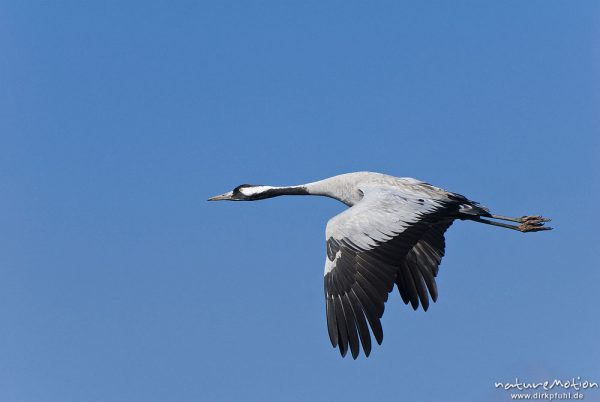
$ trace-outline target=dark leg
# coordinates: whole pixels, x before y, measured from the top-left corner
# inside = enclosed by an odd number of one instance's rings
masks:
[[[533,232],[546,230],[550,230],[553,228],[543,226],[544,222],[550,221],[544,218],[538,217],[523,217],[526,218],[534,218],[536,219],[520,220],[512,220],[517,218],[504,219],[522,223],[519,225],[512,225],[499,222],[492,221],[484,219],[478,217],[471,220],[478,222],[490,225],[502,227],[523,232]],[[493,218],[500,219],[498,216],[492,215]]]
[[[509,221],[521,223],[540,223],[547,222],[551,221],[551,219],[542,217],[543,216],[523,216],[519,218],[516,218],[498,215],[491,214],[490,217],[496,219]]]

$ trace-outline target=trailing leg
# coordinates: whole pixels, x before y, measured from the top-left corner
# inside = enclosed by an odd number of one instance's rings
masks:
[[[551,221],[551,219],[533,215],[534,216],[523,216],[519,218],[516,218],[499,215],[490,214],[490,217],[496,219],[509,221],[521,223],[540,223],[547,222]]]
[[[486,224],[510,229],[519,231],[524,233],[529,232],[534,232],[546,230],[550,230],[553,228],[544,226],[544,223],[550,221],[549,219],[538,216],[526,216],[519,218],[500,217],[497,215],[491,215],[492,218],[506,220],[520,223],[520,225],[514,225],[493,221],[479,217],[473,217],[469,220]]]

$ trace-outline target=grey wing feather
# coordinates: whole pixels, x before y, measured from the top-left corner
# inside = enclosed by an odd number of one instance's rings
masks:
[[[425,215],[441,207],[444,199],[437,200],[429,198],[420,198],[418,193],[393,189],[367,188],[363,189],[364,197],[361,201],[351,208],[334,217],[328,222],[326,230],[326,238],[342,239],[363,250],[368,250],[374,247],[380,242],[387,241],[420,220]]]
[[[367,357],[371,349],[371,340],[366,323],[368,323],[377,342],[382,343],[383,333],[380,321],[388,295],[396,282],[404,301],[418,305],[420,300],[424,308],[428,307],[427,290],[435,301],[437,294],[434,277],[437,273],[437,266],[443,255],[443,234],[454,218],[451,213],[458,209],[458,203],[442,196],[438,199],[424,196],[410,189],[370,187],[361,188],[364,194],[363,199],[349,209],[334,217],[328,222],[326,231],[327,247],[324,284],[328,332],[333,346],[338,347],[343,357],[349,349],[355,359],[359,353],[359,340]]]

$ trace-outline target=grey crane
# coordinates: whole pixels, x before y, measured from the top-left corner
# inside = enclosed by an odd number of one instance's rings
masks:
[[[351,207],[328,221],[326,229],[326,252],[324,276],[327,328],[332,345],[339,348],[341,355],[345,357],[349,348],[354,359],[359,355],[360,343],[366,356],[371,353],[371,339],[369,327],[378,344],[382,344],[383,332],[380,320],[384,312],[384,304],[396,284],[402,300],[416,310],[420,304],[425,311],[429,308],[429,296],[435,302],[439,296],[435,279],[445,248],[444,233],[455,219],[467,220],[524,232],[533,232],[552,229],[543,224],[551,220],[537,215],[517,218],[491,214],[487,208],[462,196],[411,178],[400,178],[373,172],[355,172],[336,176],[307,184],[284,187],[242,184],[230,192],[210,198],[209,201],[227,200],[232,201],[253,201],[285,195],[311,195],[331,197]],[[516,222],[511,224],[498,221]]]

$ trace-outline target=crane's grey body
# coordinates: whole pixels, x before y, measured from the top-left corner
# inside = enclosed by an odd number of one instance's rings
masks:
[[[538,216],[515,218],[493,215],[487,209],[459,194],[450,192],[411,178],[400,178],[373,172],[359,172],[345,174],[298,186],[282,187],[241,185],[232,191],[208,200],[251,201],[283,195],[308,195],[325,196],[339,200],[350,208],[329,220],[326,229],[327,256],[325,260],[324,281],[328,333],[333,346],[339,348],[343,357],[350,347],[353,358],[358,356],[361,343],[367,357],[371,349],[369,326],[378,343],[382,343],[383,333],[380,321],[389,292],[396,285],[404,302],[417,309],[420,304],[425,311],[429,306],[429,298],[436,302],[438,289],[435,280],[445,247],[444,233],[455,219],[470,220],[526,232],[551,229],[542,225],[549,220]],[[490,218],[519,222],[518,226],[483,219]]]

